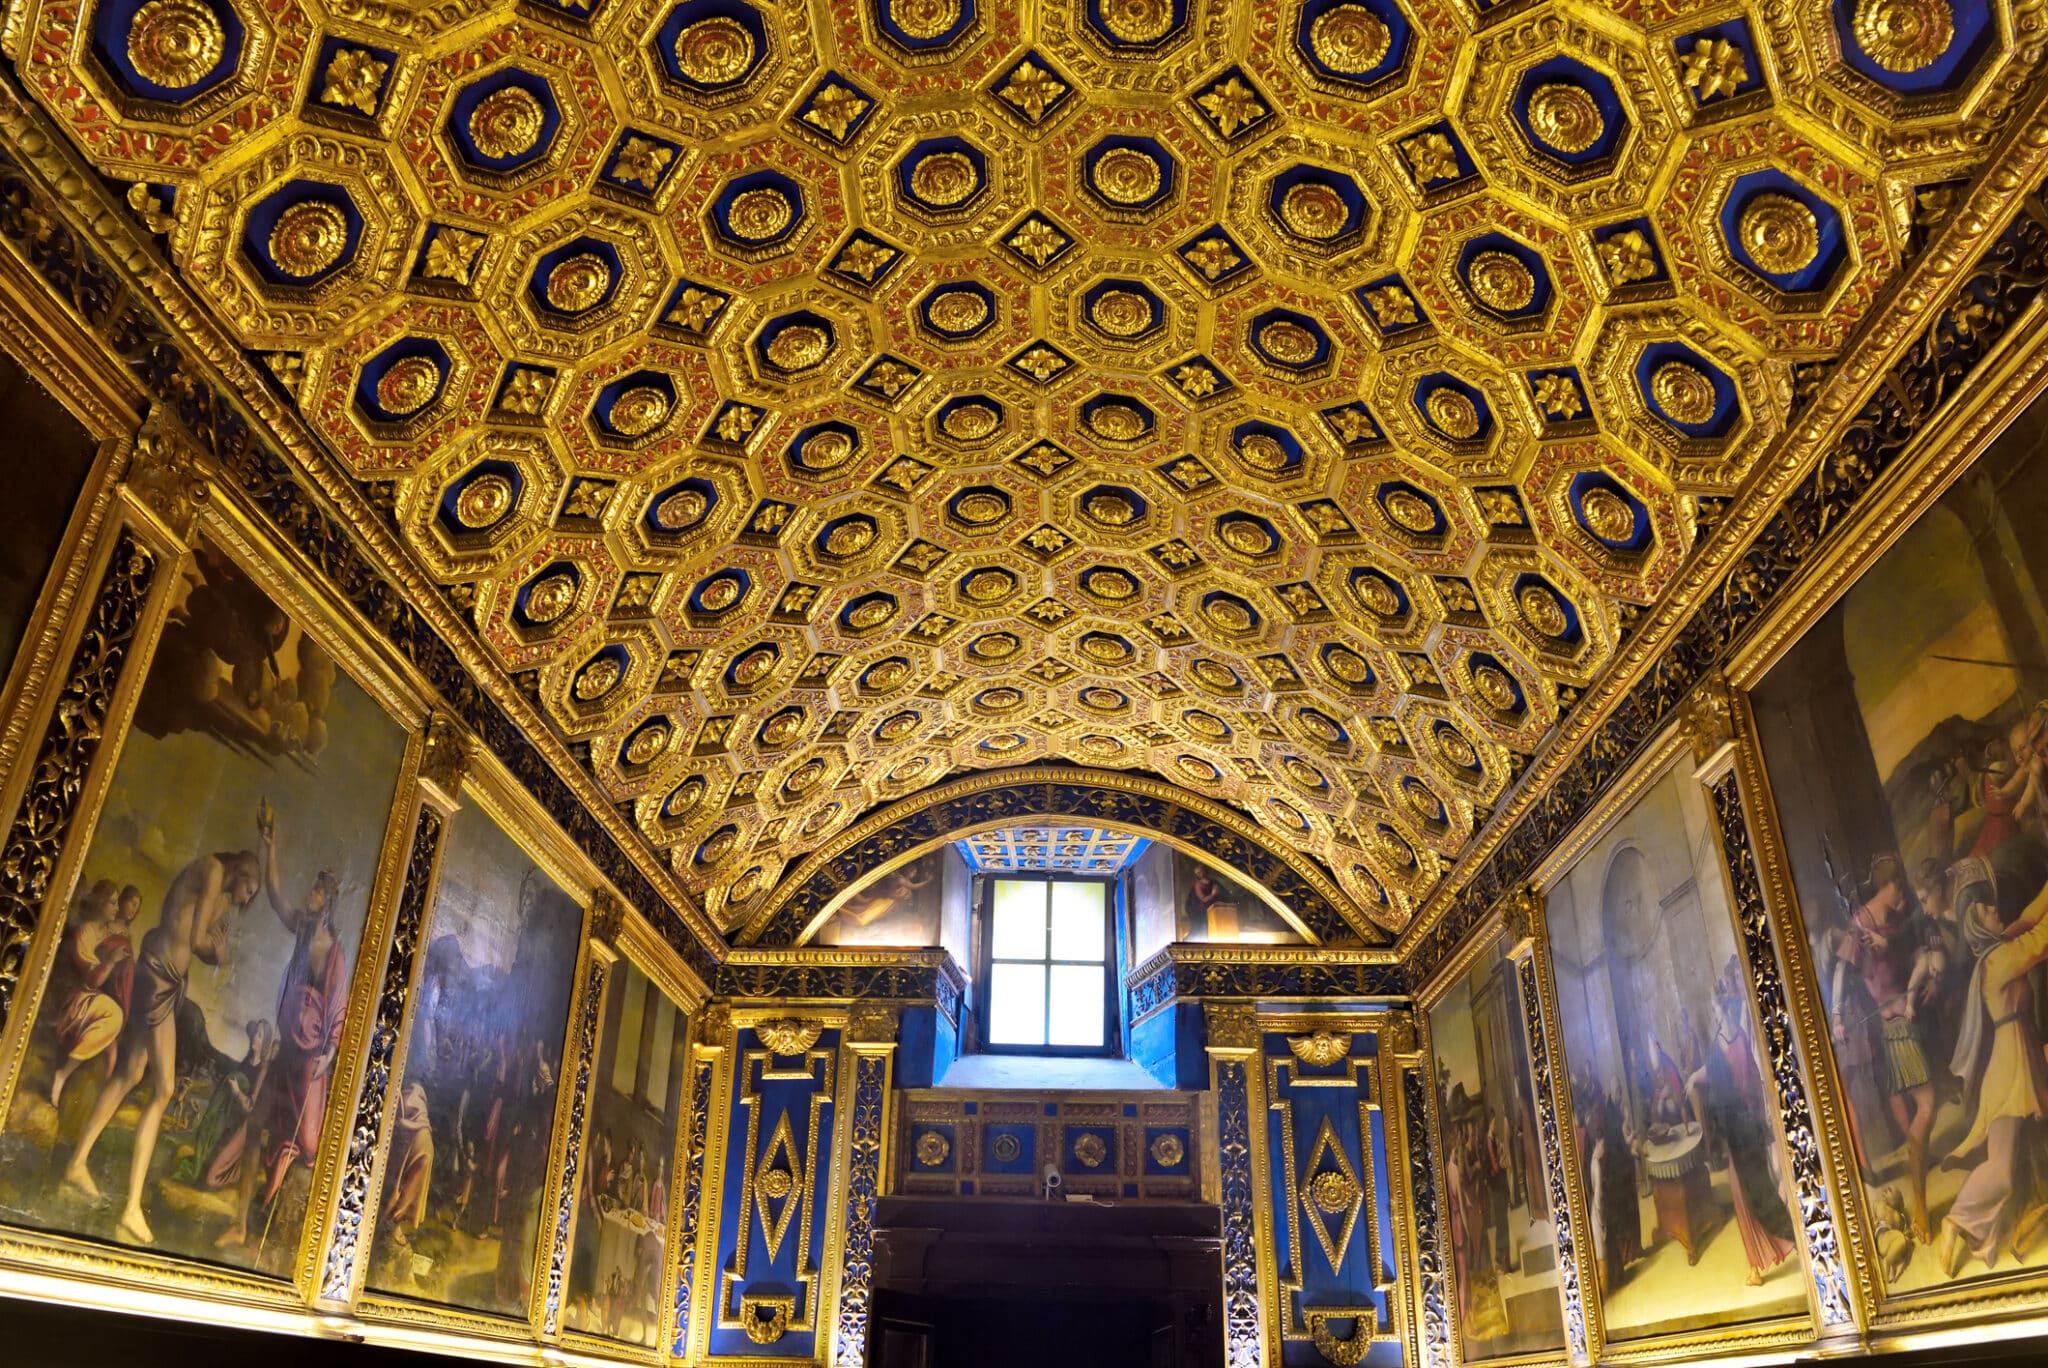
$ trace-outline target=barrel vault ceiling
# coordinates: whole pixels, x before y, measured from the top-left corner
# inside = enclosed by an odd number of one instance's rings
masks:
[[[958,773],[1049,759],[1139,771],[1238,806],[1278,841],[1318,856],[1373,923],[1398,930],[1689,552],[1969,175],[2022,84],[2037,9],[1924,0],[1488,5],[1471,0],[524,0],[30,0],[11,36],[18,78],[158,231],[182,280],[265,369],[489,647],[722,926],[743,922],[792,863],[866,812]]]

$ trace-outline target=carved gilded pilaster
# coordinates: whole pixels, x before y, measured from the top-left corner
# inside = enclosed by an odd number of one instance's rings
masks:
[[[315,1305],[350,1306],[361,1292],[381,1184],[395,1080],[402,1078],[411,998],[433,898],[449,816],[457,807],[469,755],[450,719],[438,711],[427,717],[416,773],[420,791],[404,873],[393,914],[353,1112],[311,1300]]]
[[[1572,1166],[1563,1131],[1571,1101],[1554,1068],[1555,1014],[1544,991],[1550,980],[1544,894],[1535,888],[1522,888],[1503,903],[1504,951],[1516,966],[1530,1062],[1534,1106],[1541,1135],[1541,1148],[1554,1225],[1560,1292],[1568,1352],[1573,1363],[1591,1363],[1599,1351],[1597,1317],[1588,1310],[1590,1283],[1582,1278],[1578,1237],[1582,1212],[1573,1205],[1574,1189],[1568,1178]]]
[[[0,850],[0,1025],[6,1022],[22,982],[23,970],[71,827],[84,797],[88,775],[104,741],[109,716],[160,568],[159,556],[131,529],[124,529],[117,538],[73,650],[70,664],[31,764],[30,777]]]
[[[155,519],[180,545],[189,546],[200,513],[211,500],[219,466],[178,423],[166,404],[153,404],[136,434],[134,449],[125,474],[124,486],[131,499]]]
[[[397,1073],[415,967],[430,904],[446,818],[437,808],[423,803],[418,811],[402,887],[393,922],[358,1094],[314,1301],[340,1305],[351,1303],[360,1289],[383,1164],[392,1082]]]
[[[712,1112],[722,1066],[730,1054],[731,1021],[729,1004],[716,1002],[707,1004],[692,1025],[688,1101],[678,1169],[678,1226],[672,1253],[678,1264],[670,1333],[669,1355],[680,1360],[688,1354],[694,1317],[699,1308],[695,1299],[699,1270],[708,1266],[699,1245],[705,1193],[706,1162]]]
[[[559,1164],[551,1179],[554,1217],[546,1241],[545,1279],[539,1280],[537,1318],[541,1336],[552,1339],[559,1335],[569,1253],[577,1211],[578,1182],[606,990],[617,952],[612,947],[618,933],[617,902],[601,889],[593,898],[578,1007],[571,1014],[576,1026],[572,1039],[573,1069],[566,1068],[557,1121]],[[600,917],[606,918],[609,937],[599,938],[596,930]]]
[[[1848,1256],[1847,1211],[1839,1198],[1841,1178],[1817,1125],[1807,1061],[1813,1042],[1803,1040],[1788,990],[1774,914],[1764,895],[1762,881],[1749,830],[1743,783],[1738,775],[1738,746],[1724,745],[1713,751],[1695,775],[1709,791],[1753,997],[1753,1006],[1769,1065],[1769,1089],[1774,1095],[1796,1206],[1817,1329],[1821,1339],[1856,1336],[1869,1322],[1868,1290],[1855,1275]],[[1741,709],[1730,708],[1731,741]],[[1782,939],[1788,957],[1796,941],[1788,935]]]
[[[1263,1130],[1252,1125],[1264,1087],[1254,1064],[1260,1037],[1254,1008],[1250,1004],[1210,1003],[1204,1007],[1212,1088],[1217,1096],[1219,1193],[1222,1214],[1224,1331],[1227,1368],[1263,1368],[1267,1358],[1263,1327],[1259,1248],[1270,1247],[1270,1232],[1258,1196],[1264,1185],[1260,1162]]]
[[[891,1070],[900,1016],[895,1008],[870,1005],[853,1008],[845,1032],[852,1092],[846,1174],[842,1268],[832,1363],[838,1368],[859,1368],[867,1362],[874,1269],[875,1215],[886,1165]]]

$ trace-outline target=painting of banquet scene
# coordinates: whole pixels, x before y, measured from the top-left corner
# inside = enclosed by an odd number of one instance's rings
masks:
[[[1851,1122],[1853,1156],[1887,1287],[1897,1293],[2048,1266],[2048,751],[2048,548],[2037,531],[2048,518],[2048,462],[2039,457],[2048,413],[2038,401],[2015,421],[1780,660],[1752,694],[1756,721],[1827,1018],[1829,1042]]]
[[[630,961],[623,961],[612,971],[582,1165],[564,1321],[566,1328],[654,1348],[657,1344],[679,1112],[683,1102],[686,1019],[674,1003]]]
[[[0,1139],[0,1219],[285,1276],[292,1266],[331,1108],[347,1105],[332,1089],[351,984],[365,955],[364,929],[406,734],[318,642],[219,549],[204,545],[182,572],[71,894],[45,914],[62,922]]]
[[[1607,1336],[1617,1339],[1803,1313],[1807,1304],[1781,1145],[1777,1139],[1746,974],[1738,957],[1719,848],[1710,824],[1706,793],[1681,762],[1667,768],[1547,893],[1547,926],[1591,1244]]]
[[[428,929],[392,1127],[367,1284],[374,1289],[522,1319],[527,1315],[582,922],[582,908],[484,810],[468,806],[452,817]]]
[[[1449,987],[1429,1012],[1443,1153],[1444,1207],[1457,1319],[1465,1361],[1560,1350],[1564,1344],[1554,1226],[1540,1156],[1521,993],[1515,968],[1497,939]]]

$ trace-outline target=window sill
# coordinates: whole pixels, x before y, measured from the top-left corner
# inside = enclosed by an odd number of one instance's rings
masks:
[[[969,1054],[957,1059],[937,1083],[945,1088],[1013,1089],[1068,1089],[1129,1091],[1170,1089],[1133,1061],[1123,1058],[986,1054]]]

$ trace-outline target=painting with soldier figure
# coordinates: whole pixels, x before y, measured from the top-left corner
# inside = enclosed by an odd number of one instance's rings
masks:
[[[1782,1149],[1778,1141],[1746,974],[1739,959],[1720,849],[1711,825],[1707,794],[1681,760],[1667,767],[1548,891],[1547,924],[1565,1060],[1571,1082],[1577,1152],[1607,1336],[1616,1340],[1804,1313],[1807,1302]]]
[[[171,605],[71,896],[44,914],[63,923],[0,1139],[0,1219],[288,1276],[330,1107],[347,1105],[329,1092],[353,975],[364,955],[363,930],[406,740],[404,730],[223,552],[204,544],[174,587]]]
[[[1753,693],[1754,711],[1851,1123],[1854,1161],[1887,1287],[1896,1293],[2048,1266],[2048,753],[2048,545],[2038,531],[2048,520],[2048,407],[2036,400],[1773,667]]]
[[[1464,1361],[1563,1350],[1564,1342],[1554,1224],[1541,1159],[1522,997],[1515,964],[1504,953],[1504,936],[1485,947],[1429,1011],[1442,1148],[1444,1226]]]
[[[386,1162],[367,1282],[374,1289],[521,1319],[528,1308],[583,920],[582,909],[474,799],[451,818],[424,946]]]
[[[582,1168],[564,1322],[567,1328],[649,1347],[657,1346],[674,1159],[686,1061],[686,1018],[669,997],[630,961],[622,961],[612,970]]]

